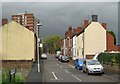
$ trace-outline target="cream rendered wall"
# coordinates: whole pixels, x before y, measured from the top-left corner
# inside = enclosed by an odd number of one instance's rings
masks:
[[[83,58],[82,52],[83,46],[83,33],[81,33],[81,34],[77,36],[77,42],[76,46],[77,50],[77,58]]]
[[[11,22],[6,25],[2,27],[2,52],[0,52],[1,55],[2,53],[2,60],[29,60],[34,59],[34,33],[25,28],[17,23],[13,21]]]
[[[77,35],[73,36],[73,57],[76,57],[76,36]]]
[[[92,22],[85,30],[84,35],[84,44],[85,42],[84,48],[84,52],[85,56],[88,55],[93,55],[97,53],[98,52],[104,52],[102,51],[106,50],[106,30],[102,27],[100,23],[96,22]]]
[[[1,31],[0,32],[0,84],[2,84],[2,60],[1,62],[2,54],[1,56],[2,48],[2,31]],[[1,30],[1,28],[0,29]]]

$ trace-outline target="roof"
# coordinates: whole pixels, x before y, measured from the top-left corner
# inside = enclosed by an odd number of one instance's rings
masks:
[[[91,22],[85,27],[82,28],[84,29],[80,30],[82,31],[78,33],[77,36],[78,36],[85,31],[86,28],[88,28],[89,25],[93,23],[95,23],[97,22]],[[100,25],[102,26],[101,23]],[[106,30],[104,27],[103,28]],[[99,23],[98,21],[97,24],[98,23]]]
[[[18,29],[19,28],[21,30],[27,31],[31,33],[31,34],[35,34],[34,33],[25,27],[14,21],[13,21],[9,22],[10,23],[3,25],[1,28],[0,26],[0,30],[4,28],[8,28],[7,27],[9,24],[9,29],[13,29],[14,28]],[[13,27],[10,27],[11,26]]]

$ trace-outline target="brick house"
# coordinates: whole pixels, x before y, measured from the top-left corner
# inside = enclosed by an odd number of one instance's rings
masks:
[[[64,37],[61,41],[61,50],[63,55],[67,55],[72,57],[73,55],[73,43],[75,43],[73,37],[77,34],[75,33],[79,33],[81,29],[80,27],[74,28],[72,28],[71,25],[65,33],[65,39]],[[75,48],[74,47],[74,49],[75,49]]]

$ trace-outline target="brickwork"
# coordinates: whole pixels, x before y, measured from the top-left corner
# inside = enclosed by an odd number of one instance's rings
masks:
[[[114,38],[108,31],[107,33],[107,37],[106,35],[107,43],[107,51],[116,51],[120,51],[120,50],[118,50],[119,46],[114,45]]]
[[[8,21],[5,17],[3,20],[2,18],[2,26],[8,23]]]
[[[12,20],[16,22],[25,27],[31,31],[35,32],[35,28],[37,27],[37,20],[34,16],[33,13],[22,13],[24,14],[12,15]]]

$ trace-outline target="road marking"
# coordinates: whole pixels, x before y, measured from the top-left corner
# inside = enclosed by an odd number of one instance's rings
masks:
[[[59,67],[62,68],[62,66]]]
[[[71,66],[72,68],[76,68],[75,67],[69,64],[69,66]]]
[[[69,75],[69,71],[65,70],[65,73],[66,71]]]
[[[56,81],[58,79],[54,72],[52,72],[53,75]]]
[[[58,64],[57,65],[61,68],[63,67]]]
[[[81,79],[80,79],[74,75],[71,75],[79,81],[81,81]]]

